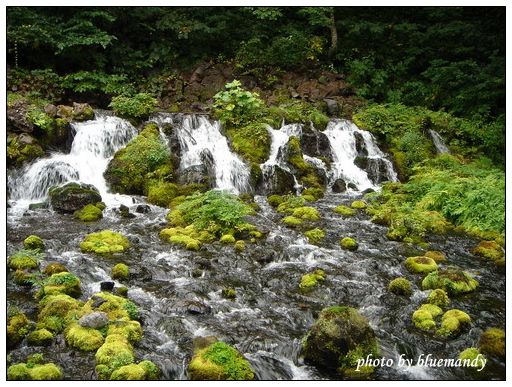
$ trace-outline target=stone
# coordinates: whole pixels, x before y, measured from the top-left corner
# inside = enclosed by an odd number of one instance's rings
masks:
[[[98,190],[92,185],[72,182],[61,186],[50,188],[49,193],[50,204],[54,210],[60,213],[72,213],[82,208],[88,204],[94,204],[102,201],[101,195],[100,195]]]
[[[94,312],[87,314],[80,318],[78,322],[80,326],[85,327],[97,329],[101,328],[107,325],[109,321],[107,313],[103,312]]]
[[[330,143],[328,137],[322,132],[315,130],[310,131],[305,131],[302,135],[300,142],[300,146],[304,154],[314,157],[321,158],[325,158],[331,160],[332,158]]]
[[[113,290],[114,288],[115,283],[111,281],[104,281],[100,283],[100,290],[103,291],[109,291],[109,292]]]
[[[79,103],[73,102],[73,118],[75,121],[79,121],[90,120],[94,118],[94,112],[92,108],[89,104],[85,103]]]
[[[151,209],[149,205],[141,204],[136,207],[135,212],[140,213],[150,213],[151,211]]]
[[[187,307],[187,312],[193,315],[197,315],[208,314],[211,312],[211,307],[207,305],[197,301],[189,301]]]
[[[136,216],[137,215],[132,214],[127,206],[121,204],[119,208],[119,213],[121,217],[126,218],[135,218]]]
[[[341,178],[335,180],[332,187],[332,191],[335,193],[342,193],[346,191],[347,187],[346,182],[342,179]]]
[[[327,107],[327,111],[329,116],[334,117],[339,115],[339,107],[337,101],[333,99],[329,99],[327,98],[323,100],[326,103]]]
[[[296,191],[295,190],[295,181],[293,176],[291,173],[276,165],[274,165],[269,171],[265,171],[263,181],[265,194],[276,194],[281,195]]]
[[[55,105],[51,104],[47,104],[44,108],[44,111],[49,117],[54,118],[57,116],[57,108]]]
[[[8,106],[6,114],[7,122],[7,126],[18,132],[23,132],[30,133],[34,131],[34,126],[27,118],[28,106],[28,102],[22,98],[21,100],[15,101],[10,107]]]

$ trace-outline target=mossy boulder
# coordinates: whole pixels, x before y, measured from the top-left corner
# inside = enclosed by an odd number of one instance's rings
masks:
[[[294,217],[303,220],[312,221],[316,221],[320,219],[320,214],[317,209],[316,209],[312,207],[302,206],[303,207],[298,207],[293,210],[292,215]]]
[[[58,366],[53,363],[39,364],[31,364],[19,363],[9,367],[7,370],[7,380],[37,380],[42,381],[61,380],[63,376],[62,371]]]
[[[404,277],[400,277],[394,279],[389,282],[388,286],[388,290],[393,293],[398,295],[402,295],[407,297],[411,296],[413,292],[411,282],[405,278]]]
[[[309,243],[313,244],[318,245],[321,241],[325,236],[325,231],[319,228],[315,228],[307,231],[303,234],[308,238]]]
[[[163,229],[159,234],[162,239],[172,244],[178,245],[184,247],[188,250],[197,251],[202,247],[202,243],[210,243],[215,240],[215,236],[211,233],[205,230],[197,231],[194,225],[190,225],[185,227],[176,227]]]
[[[100,193],[93,185],[72,182],[56,187],[49,188],[49,200],[51,205],[54,210],[60,213],[73,213],[83,208],[88,204],[92,204],[103,201],[102,200]]]
[[[322,310],[303,341],[303,353],[305,362],[326,369],[335,370],[349,377],[355,370],[358,358],[365,358],[369,355],[376,357],[379,353],[377,341],[374,333],[367,320],[356,309],[345,306],[334,306]],[[370,374],[374,369],[367,369]]]
[[[121,253],[127,250],[131,246],[127,238],[121,234],[110,230],[104,230],[102,231],[88,234],[84,240],[80,244],[80,248],[82,252],[96,253],[102,255],[107,255],[115,253]]]
[[[440,251],[434,251],[430,250],[425,253],[424,256],[432,259],[437,263],[446,261],[446,254]]]
[[[311,273],[304,274],[301,279],[299,286],[300,290],[305,293],[309,292],[315,288],[318,284],[324,282],[326,274],[322,269],[317,269]]]
[[[503,249],[497,242],[493,241],[481,241],[473,250],[474,254],[488,259],[492,261],[497,262],[505,258],[505,253]]]
[[[239,252],[239,253],[245,250],[246,246],[245,242],[243,240],[239,240],[235,242],[234,247],[235,251]]]
[[[117,263],[112,269],[112,278],[115,279],[125,280],[129,278],[129,267],[125,264],[121,263]]]
[[[427,298],[427,303],[431,304],[436,305],[442,308],[446,307],[450,302],[448,295],[443,289],[433,289],[429,294]]]
[[[103,217],[103,213],[102,209],[95,205],[91,204],[87,204],[87,205],[82,208],[82,209],[75,211],[73,215],[74,217],[75,218],[85,222],[89,222],[98,220],[102,218]]]
[[[456,336],[465,327],[471,323],[471,319],[469,315],[461,310],[455,309],[451,309],[444,313],[441,319],[441,326],[436,332],[436,336],[447,337]]]
[[[112,372],[123,366],[132,364],[135,361],[134,356],[133,349],[127,338],[121,335],[111,334],[106,337],[105,341],[97,351],[95,357],[97,365],[96,369],[98,372],[98,367],[102,365],[106,367],[100,367],[101,374],[108,379]]]
[[[481,352],[491,356],[503,359],[505,358],[506,351],[505,331],[501,329],[497,328],[489,328],[481,334],[479,342],[479,347]]]
[[[422,289],[443,289],[450,295],[457,295],[470,292],[474,290],[478,287],[478,282],[468,273],[456,268],[446,268],[431,272],[422,280]]]
[[[360,200],[356,200],[351,203],[351,208],[354,209],[365,209],[367,207],[367,203],[364,201]]]
[[[347,206],[343,205],[339,205],[333,209],[333,211],[343,216],[352,216],[356,214],[356,210]]]
[[[347,237],[345,237],[340,240],[340,244],[343,249],[347,250],[354,251],[358,249],[358,244],[353,238]]]
[[[480,369],[485,366],[486,362],[486,358],[482,355],[478,349],[478,348],[471,347],[464,350],[459,354],[458,359],[463,361],[465,360],[470,361],[470,365],[471,367]]]
[[[115,370],[111,375],[110,380],[146,380],[146,373],[145,369],[137,364],[130,364],[121,367]]]
[[[295,136],[291,136],[285,148],[285,158],[295,175],[299,177],[300,183],[307,188],[317,188],[324,189],[325,176],[322,177],[316,167],[308,163],[304,159],[303,154],[300,146],[300,142],[299,138]]]
[[[127,321],[126,319],[124,320],[111,321],[108,328],[107,335],[119,335],[124,337],[131,343],[137,342],[142,339],[143,335],[142,327],[138,321],[133,320]]]
[[[145,370],[145,376],[146,380],[158,380],[159,377],[161,372],[157,365],[151,361],[147,360],[142,361],[137,364]]]
[[[13,314],[7,318],[7,346],[12,347],[16,345],[23,340],[24,337],[26,336],[30,329],[30,323],[28,319],[24,313],[18,312]]]
[[[107,313],[109,320],[121,320],[126,321],[133,320],[137,320],[139,316],[139,311],[136,305],[131,301],[127,299],[108,292],[101,292],[93,295],[84,305],[84,310],[93,311],[98,311]]]
[[[42,270],[43,274],[50,276],[54,274],[64,272],[68,272],[68,269],[62,264],[55,262],[51,262]]]
[[[307,197],[312,197],[315,199],[313,200],[307,200],[310,201],[316,201],[324,197],[325,192],[323,188],[319,188],[309,187],[311,188],[306,188],[302,193],[301,195],[304,197],[309,196]]]
[[[196,351],[188,366],[188,372],[191,380],[254,380],[254,374],[249,362],[233,347],[223,342],[215,342],[207,347]]]
[[[415,326],[417,328],[424,331],[430,331],[435,329],[436,325],[433,317],[429,311],[425,309],[418,309],[413,313],[412,318],[413,323]]]
[[[285,225],[293,228],[299,226],[303,224],[303,220],[293,216],[287,216],[283,218],[282,221]]]
[[[66,342],[71,346],[82,351],[92,351],[96,350],[102,346],[104,342],[104,338],[100,331],[96,329],[85,327],[83,327],[78,324],[71,324],[67,329],[65,333]]]
[[[35,235],[29,235],[23,242],[24,248],[28,250],[35,250],[44,251],[45,247],[44,241],[39,237]]]
[[[6,154],[7,166],[11,166],[18,167],[25,163],[40,157],[44,156],[45,152],[41,146],[35,138],[25,133],[23,133],[18,135],[9,133],[7,137],[7,145]]]
[[[275,208],[276,208],[286,200],[286,197],[284,196],[273,194],[275,195],[271,195],[267,196],[267,201],[269,205]]]
[[[13,270],[30,270],[39,268],[40,260],[45,256],[38,250],[28,250],[22,249],[17,252],[8,258],[7,263],[8,267]]]
[[[223,244],[234,244],[236,241],[235,237],[233,235],[229,234],[225,234],[221,236],[220,241]]]
[[[72,297],[77,297],[81,295],[80,279],[72,273],[66,272],[61,272],[52,275],[43,282],[42,289],[36,294],[37,298],[42,298],[45,296],[57,294],[64,294],[68,295]]]
[[[52,294],[44,297],[39,303],[40,311],[38,315],[38,319],[40,326],[46,328],[55,333],[62,331],[68,321],[68,314],[77,313],[81,306],[81,303],[72,297],[66,294]]]
[[[407,258],[404,264],[409,271],[413,273],[428,273],[437,270],[438,267],[435,261],[431,258],[423,256],[418,257],[411,257]]]
[[[172,167],[169,149],[160,136],[159,130],[156,124],[152,123],[148,123],[143,129],[140,134],[129,142],[126,147],[116,152],[113,158],[109,163],[104,173],[104,176],[112,191],[127,194],[147,194],[147,188],[156,180],[163,180],[172,173]],[[151,197],[156,198],[155,193]]]
[[[43,346],[48,345],[53,341],[54,335],[54,334],[45,328],[41,328],[43,329],[38,329],[33,331],[29,334],[27,336],[27,340],[28,344],[36,346]]]

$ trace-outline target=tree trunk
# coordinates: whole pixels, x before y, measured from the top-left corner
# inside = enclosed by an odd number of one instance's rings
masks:
[[[338,42],[338,36],[336,26],[336,22],[334,14],[334,9],[331,11],[329,28],[331,33],[331,45],[328,52],[329,58],[333,59],[332,58],[335,53],[336,53]]]

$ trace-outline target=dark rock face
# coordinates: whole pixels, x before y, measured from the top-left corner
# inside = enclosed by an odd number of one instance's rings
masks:
[[[130,211],[128,207],[124,205],[120,205],[119,209],[119,213],[121,217],[126,218],[135,218],[136,216],[130,212]]]
[[[340,112],[338,104],[335,99],[324,99],[325,104],[326,102],[327,108],[327,112],[329,116],[334,117],[338,116]]]
[[[147,213],[151,212],[151,209],[149,205],[141,204],[136,207],[135,212],[140,213]]]
[[[183,170],[179,174],[178,180],[180,184],[203,184],[211,188],[215,187],[215,164],[211,152],[207,150],[202,152],[201,157],[202,163],[198,165],[194,165]]]
[[[263,177],[263,185],[262,189],[265,194],[276,194],[281,195],[286,194],[290,192],[294,192],[295,188],[295,181],[293,175],[289,172],[276,165],[270,169],[264,172]]]
[[[102,291],[106,291],[110,292],[114,289],[115,283],[111,281],[104,281],[100,283],[100,290]]]
[[[49,193],[50,204],[55,211],[62,213],[72,213],[88,204],[92,204],[103,201],[102,200],[101,196],[96,188],[92,185],[75,183],[68,183],[62,186],[50,188]]]
[[[330,160],[332,157],[331,153],[331,149],[329,141],[326,135],[319,131],[315,130],[310,132],[304,132],[300,140],[300,145],[303,153],[313,157],[321,157],[326,158]]]
[[[7,126],[18,132],[23,132],[30,133],[34,131],[34,127],[32,123],[28,121],[27,117],[28,107],[28,102],[24,100],[20,100],[13,103],[12,106],[7,108]]]
[[[354,164],[367,172],[369,178],[373,184],[378,184],[388,180],[387,173],[387,168],[385,160],[378,158],[370,158],[363,156],[357,156],[355,160],[354,159]]]
[[[339,179],[335,180],[332,187],[332,191],[335,193],[341,193],[346,191],[347,187],[346,182],[342,179]]]
[[[356,145],[356,149],[358,153],[359,156],[368,156],[368,152],[363,136],[359,133],[355,132],[354,134]]]

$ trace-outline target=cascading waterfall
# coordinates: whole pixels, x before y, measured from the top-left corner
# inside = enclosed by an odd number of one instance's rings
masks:
[[[434,130],[430,129],[429,132],[430,136],[438,154],[448,153],[449,154],[450,153],[449,149],[444,142],[440,134]]]
[[[331,120],[324,132],[328,138],[331,146],[333,161],[329,175],[330,185],[338,179],[342,179],[347,183],[352,183],[361,191],[369,188],[374,189],[378,189],[378,183],[385,180],[392,181],[397,181],[397,176],[390,161],[386,159],[384,153],[379,149],[370,133],[360,129],[353,123],[347,120]],[[362,148],[364,149],[367,166],[363,169],[356,165],[356,159],[360,154],[357,148],[357,136],[362,140]]]
[[[215,188],[228,191],[237,194],[251,191],[249,180],[250,171],[247,165],[234,153],[230,149],[226,138],[220,131],[220,123],[216,121],[211,122],[207,117],[196,115],[166,114],[159,113],[150,118],[158,124],[173,124],[180,144],[181,152],[180,168],[182,171],[195,166],[201,166],[205,164],[205,157],[209,157],[214,171],[215,181]]]
[[[55,153],[48,158],[40,159],[28,165],[10,178],[8,184],[11,198],[18,205],[26,206],[28,203],[45,200],[50,187],[73,181],[85,183],[94,185],[99,191],[106,205],[113,205],[117,203],[131,203],[131,199],[127,196],[110,194],[103,176],[103,172],[106,168],[109,161],[117,151],[126,145],[137,133],[137,129],[127,121],[111,115],[106,112],[96,111],[94,120],[72,123],[72,129],[75,133],[71,149],[69,154]]]
[[[287,124],[289,125],[284,125],[278,130],[268,127],[267,129],[271,136],[271,145],[269,159],[264,163],[259,165],[262,171],[264,181],[267,189],[271,188],[274,183],[272,178],[275,177],[275,168],[278,167],[291,174],[290,170],[284,159],[284,149],[288,142],[290,137],[295,136],[300,137],[302,133],[302,125],[298,124]],[[293,176],[295,183],[295,188],[297,191],[301,187],[295,176]]]

